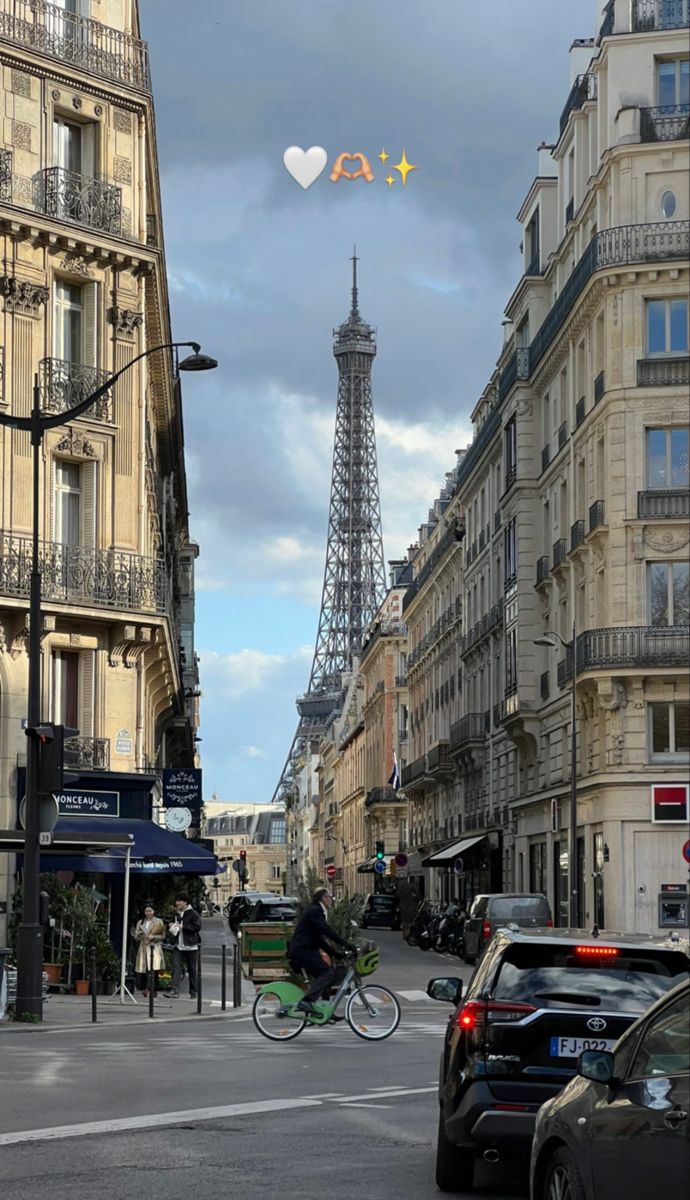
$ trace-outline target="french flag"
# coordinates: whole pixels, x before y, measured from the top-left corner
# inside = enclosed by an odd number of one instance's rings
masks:
[[[399,790],[401,783],[401,777],[396,754],[393,751],[393,769],[387,783],[397,792]]]

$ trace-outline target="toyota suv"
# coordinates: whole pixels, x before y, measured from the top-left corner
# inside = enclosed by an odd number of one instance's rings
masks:
[[[538,1107],[559,1092],[576,1073],[579,1054],[588,1049],[610,1051],[619,1037],[653,1002],[690,974],[690,957],[677,938],[576,930],[542,929],[530,931],[510,926],[500,929],[490,941],[463,995],[461,979],[432,979],[427,990],[431,998],[449,1001],[457,1005],[446,1034],[440,1070],[436,1182],[441,1191],[468,1191],[472,1189],[476,1156],[493,1163],[504,1157],[528,1160]]]

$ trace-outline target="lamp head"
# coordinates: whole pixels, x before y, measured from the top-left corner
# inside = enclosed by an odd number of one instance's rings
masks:
[[[178,364],[178,370],[191,372],[215,369],[218,365],[217,360],[200,352],[200,347],[195,343],[191,343],[194,347],[194,352],[182,360]]]
[[[556,640],[549,636],[545,635],[538,638],[534,640],[534,644],[540,646],[544,646],[550,648],[556,648],[557,644]]]

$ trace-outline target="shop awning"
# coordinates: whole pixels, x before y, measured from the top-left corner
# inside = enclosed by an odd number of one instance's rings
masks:
[[[113,817],[84,816],[80,817],[65,816],[58,819],[54,833],[66,839],[71,834],[90,834],[96,848],[104,834],[121,835],[131,834],[133,838],[129,871],[135,874],[217,875],[227,869],[204,847],[147,820],[130,820]],[[97,850],[87,856],[67,853],[51,854],[49,850],[41,855],[41,870],[46,871],[66,870],[120,874],[125,872],[126,850],[118,848],[107,850]]]
[[[472,847],[485,839],[486,835],[480,835],[476,837],[457,841],[452,843],[424,859],[422,862],[422,867],[450,867],[455,860]]]

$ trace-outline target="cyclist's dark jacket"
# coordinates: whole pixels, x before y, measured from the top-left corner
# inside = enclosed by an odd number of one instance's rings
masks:
[[[298,924],[289,947],[289,959],[297,961],[303,957],[307,958],[322,949],[330,951],[329,941],[347,949],[350,944],[328,925],[323,908],[319,903],[313,903],[307,907]]]

